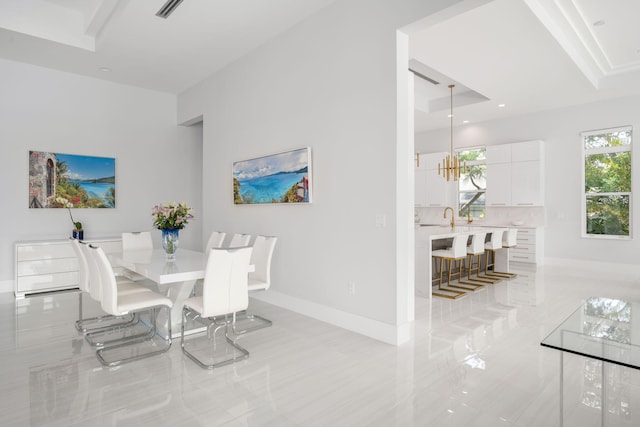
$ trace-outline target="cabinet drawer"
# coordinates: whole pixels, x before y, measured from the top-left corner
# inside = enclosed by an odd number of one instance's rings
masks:
[[[519,262],[536,263],[535,254],[527,253],[520,253],[510,252],[509,256],[509,260],[512,261]]]
[[[519,229],[518,232],[517,236],[517,240],[518,244],[535,244],[536,240],[536,234],[534,229]]]
[[[29,261],[19,261],[17,264],[17,276],[19,277],[44,274],[59,273],[76,271],[79,269],[77,258],[71,258],[45,259]]]
[[[57,273],[32,276],[18,277],[16,283],[16,295],[24,295],[25,293],[40,292],[49,290],[53,290],[69,288],[73,288],[78,286],[78,272],[66,272],[64,273]]]
[[[46,259],[71,258],[75,258],[75,253],[74,253],[70,243],[66,242],[62,242],[58,243],[34,245],[17,246],[17,261],[39,260]]]
[[[531,245],[535,245],[536,241],[535,235],[527,236],[521,236],[519,234],[516,240],[518,245],[527,244]]]
[[[536,253],[536,249],[535,245],[519,245],[517,246],[509,249],[511,254],[512,253],[529,254],[534,254]]]

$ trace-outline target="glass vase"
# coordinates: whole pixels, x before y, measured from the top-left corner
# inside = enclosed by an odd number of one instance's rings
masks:
[[[167,255],[167,259],[175,259],[175,254],[178,248],[179,240],[179,229],[162,229],[162,244],[163,248]]]
[[[74,239],[83,240],[84,240],[84,234],[83,230],[79,230],[75,229],[72,232],[72,236]]]

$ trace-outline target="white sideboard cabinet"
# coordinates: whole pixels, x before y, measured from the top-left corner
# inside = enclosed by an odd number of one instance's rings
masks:
[[[72,247],[68,239],[58,240],[24,241],[15,243],[15,298],[22,298],[28,294],[78,288],[78,262]],[[121,238],[105,238],[84,241],[101,247],[107,253],[122,251]]]

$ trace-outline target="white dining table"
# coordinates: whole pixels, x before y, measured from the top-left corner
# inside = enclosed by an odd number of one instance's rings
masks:
[[[172,260],[167,259],[166,253],[161,249],[130,250],[119,252],[110,253],[109,258],[114,268],[118,267],[126,269],[154,282],[158,285],[159,291],[165,295],[172,301],[173,305],[171,310],[172,338],[179,338],[182,318],[182,311],[185,300],[192,296],[193,289],[197,280],[204,278],[207,255],[203,252],[195,251],[181,248]],[[185,334],[193,334],[205,328],[191,326],[185,329]]]
[[[185,301],[192,296],[195,283],[200,279],[204,279],[206,264],[208,256],[205,252],[196,251],[180,248],[173,259],[168,259],[163,249],[155,249],[129,250],[107,254],[114,268],[123,268],[152,281],[158,285],[158,290],[172,301],[171,318],[172,338],[178,338],[181,333],[182,311]],[[207,329],[198,323],[190,322],[185,326],[185,336],[203,331]],[[250,264],[247,273],[255,271],[255,265]]]

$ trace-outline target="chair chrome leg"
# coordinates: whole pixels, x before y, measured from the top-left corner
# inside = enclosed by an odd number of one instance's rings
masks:
[[[104,331],[121,327],[132,324],[135,319],[133,315],[121,316],[103,315],[105,316],[99,316],[83,319],[81,318],[74,323],[75,327],[78,331],[83,333]]]
[[[134,315],[134,319],[130,322],[91,331],[85,334],[85,340],[93,347],[101,348],[107,346],[120,342],[127,341],[134,341],[141,338],[147,338],[155,334],[152,327],[145,325],[146,330],[144,332],[137,334],[128,336],[124,335],[126,331],[140,324],[144,324],[137,315]],[[118,331],[122,331],[123,335],[112,339],[105,339],[110,335]]]
[[[240,335],[258,330],[272,326],[273,322],[270,320],[261,316],[253,314],[249,314],[245,312],[239,313],[237,317],[237,321],[233,323],[232,330],[235,335]],[[253,323],[255,322],[255,324],[249,327],[246,327],[241,329],[237,328],[237,322],[245,321]]]
[[[113,367],[129,362],[149,357],[166,352],[170,349],[172,343],[171,336],[171,309],[167,306],[150,307],[151,319],[151,325],[149,333],[128,337],[124,340],[111,340],[114,344],[104,346],[95,352],[100,362],[105,366]],[[167,324],[167,336],[160,339],[167,345],[158,347],[154,344],[153,346],[158,348],[147,352],[140,352],[136,351],[133,356],[113,360],[109,360],[106,356],[116,350],[126,348],[133,348],[136,344],[140,344],[152,341],[156,336],[160,336],[157,329],[157,315],[162,308],[166,308],[168,317]]]
[[[184,326],[191,312],[186,306],[183,309],[181,331],[181,347],[184,354],[202,368],[207,369],[213,369],[240,361],[249,358],[249,352],[237,343],[236,340],[229,337],[229,327],[230,323],[235,323],[235,316],[231,322],[225,317],[223,322],[217,321],[220,319],[212,319],[202,318],[198,316],[194,316],[194,321],[196,319],[202,323],[208,323],[207,328],[207,339],[212,338],[215,352],[217,344],[216,337],[218,331],[224,328],[224,334],[225,342],[232,347],[234,354],[230,357],[225,358],[220,361],[208,364],[204,362],[191,352],[190,352],[185,344],[184,335]],[[211,334],[211,329],[214,332]]]

